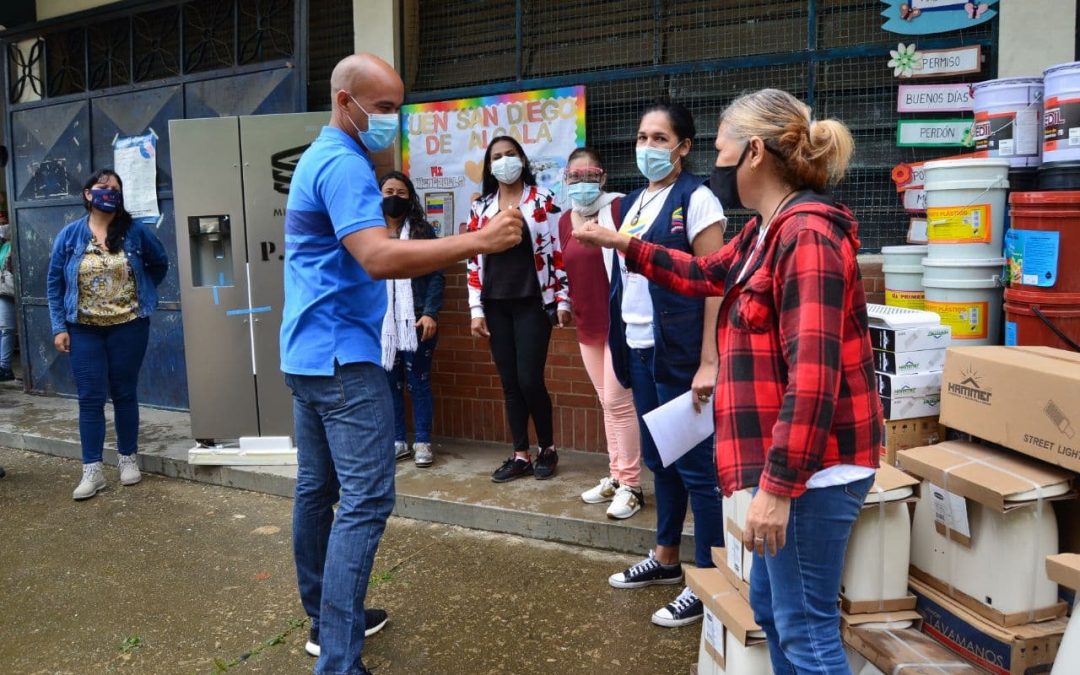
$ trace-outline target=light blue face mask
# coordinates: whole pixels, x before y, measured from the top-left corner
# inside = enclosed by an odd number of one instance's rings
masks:
[[[636,161],[640,172],[650,181],[659,181],[667,177],[674,169],[674,164],[671,160],[670,156],[674,149],[658,148],[639,145],[636,149]]]
[[[369,151],[376,152],[383,150],[391,146],[397,138],[399,130],[399,115],[395,113],[379,114],[368,113],[350,94],[350,99],[368,116],[368,131],[361,131],[351,117],[346,116],[354,127],[362,143]]]
[[[599,183],[589,182],[580,182],[567,185],[567,193],[576,207],[582,207],[590,205],[598,199],[601,194],[601,188]]]

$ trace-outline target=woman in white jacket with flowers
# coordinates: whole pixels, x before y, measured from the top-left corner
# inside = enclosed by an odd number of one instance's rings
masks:
[[[553,477],[558,461],[553,435],[552,404],[543,378],[552,326],[568,325],[570,318],[568,287],[558,233],[557,219],[550,216],[558,212],[551,192],[537,185],[522,146],[510,136],[499,136],[491,140],[484,157],[482,196],[473,203],[468,231],[481,230],[501,209],[519,208],[531,236],[522,238],[521,244],[502,253],[476,256],[468,261],[468,293],[474,337],[490,337],[490,348],[503,388],[515,452],[492,474],[492,480],[500,483],[531,475],[540,480]],[[528,423],[530,416],[537,432],[538,454],[534,464],[530,454]]]

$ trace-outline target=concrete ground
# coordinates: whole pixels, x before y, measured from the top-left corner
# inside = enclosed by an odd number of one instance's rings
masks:
[[[120,488],[114,468],[107,470],[110,487],[88,502],[75,503],[70,496],[80,470],[79,462],[0,447],[0,463],[9,473],[0,483],[0,672],[25,674],[144,673],[309,673],[314,662],[302,652],[307,632],[297,595],[290,546],[291,499],[147,474],[138,486]],[[395,517],[389,525],[376,562],[369,602],[389,609],[392,623],[366,645],[364,662],[379,675],[625,673],[687,673],[695,660],[700,625],[674,630],[652,626],[647,617],[679,591],[669,587],[617,592],[606,584],[606,576],[635,561],[635,557]]]

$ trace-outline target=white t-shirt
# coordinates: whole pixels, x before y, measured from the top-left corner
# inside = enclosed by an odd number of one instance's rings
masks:
[[[622,277],[623,291],[621,310],[626,327],[626,338],[628,346],[635,349],[645,349],[654,347],[653,324],[653,306],[648,287],[648,281],[644,276],[627,271],[624,255],[618,255]],[[621,233],[640,238],[652,225],[670,194],[672,186],[668,186],[658,191],[643,191],[627,211],[627,216],[620,228]],[[697,236],[709,226],[726,220],[720,203],[708,187],[700,185],[692,194],[689,201],[689,211],[686,218],[686,232],[691,244]],[[636,215],[637,223],[631,227]]]

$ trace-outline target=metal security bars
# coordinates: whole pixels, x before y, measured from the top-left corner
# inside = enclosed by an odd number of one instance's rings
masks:
[[[633,160],[633,139],[640,110],[653,99],[664,96],[686,104],[694,114],[698,129],[691,158],[694,171],[705,174],[715,157],[711,149],[719,111],[741,92],[764,87],[782,87],[810,103],[818,117],[834,116],[848,123],[857,139],[854,164],[837,194],[859,216],[864,251],[902,242],[909,222],[889,175],[896,164],[951,154],[948,150],[895,147],[897,84],[886,62],[898,42],[916,42],[923,49],[980,44],[983,50],[983,70],[977,75],[954,77],[947,82],[987,80],[995,77],[997,19],[968,30],[929,36],[901,36],[881,30],[885,5],[879,0],[570,0],[555,2],[528,0],[419,0],[417,44],[407,45],[405,71],[417,74],[406,100],[420,102],[580,84],[587,85],[587,138],[605,154],[611,189],[627,191],[642,184]],[[734,213],[732,221],[741,225],[744,214]]]

